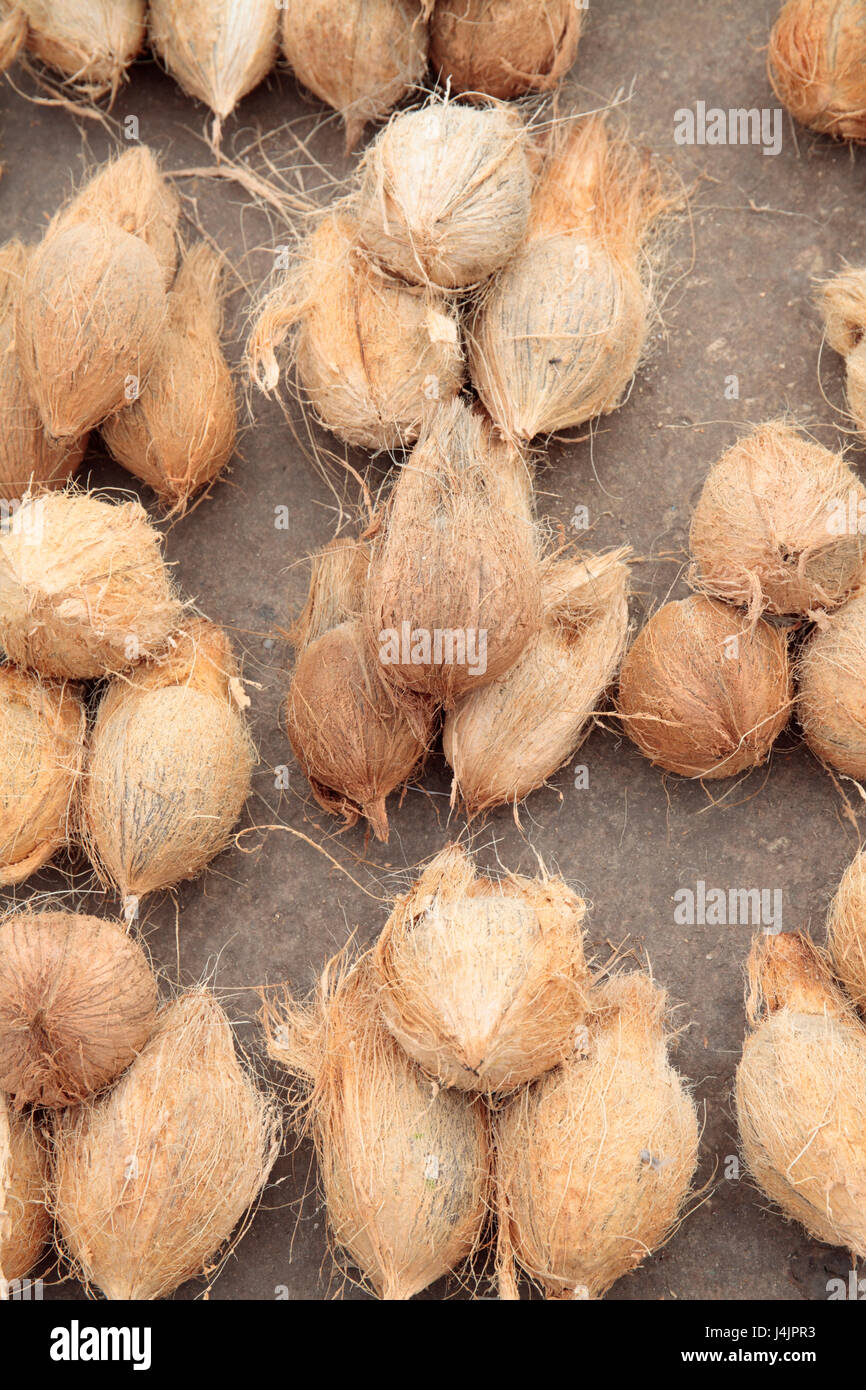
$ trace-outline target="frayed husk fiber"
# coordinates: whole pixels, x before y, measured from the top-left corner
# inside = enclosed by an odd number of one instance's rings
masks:
[[[827,618],[822,626],[816,629],[802,649],[797,668],[798,688],[797,716],[808,744],[817,757],[855,779],[866,777],[866,592],[860,592]]]
[[[145,0],[15,0],[15,4],[7,3],[3,8],[22,15],[26,22],[26,48],[40,61],[63,76],[65,83],[86,100],[93,101],[107,94],[113,98],[125,78],[128,67],[141,51],[145,36]]]
[[[137,395],[154,360],[166,307],[163,270],[145,241],[106,221],[85,221],[50,232],[28,259],[16,317],[16,345],[25,381],[38,407],[46,431],[56,438],[76,438]]]
[[[445,717],[442,748],[453,771],[452,802],[459,802],[470,818],[501,804],[515,804],[539,787],[573,756],[591,730],[592,718],[616,674],[626,646],[629,625],[627,548],[604,555],[550,559],[542,570],[543,625],[508,671],[494,682],[464,696]]]
[[[162,557],[162,539],[137,501],[115,505],[91,494],[52,493],[25,500],[6,527],[0,529],[0,644],[12,663],[33,668],[46,677],[89,679],[126,670],[141,660],[163,652],[183,613]]]
[[[203,241],[188,251],[169,295],[167,314],[151,371],[137,399],[109,418],[102,427],[102,434],[110,453],[123,467],[149,485],[166,508],[182,512],[195,494],[218,479],[233,455],[237,436],[237,414],[232,377],[220,343],[223,297],[223,259]]]
[[[448,709],[465,693],[495,680],[510,668],[542,623],[538,532],[533,519],[532,485],[528,464],[520,452],[500,439],[485,416],[459,399],[437,411],[401,470],[386,505],[374,543],[364,607],[364,621],[371,659],[380,664],[383,676],[398,690],[416,690]],[[436,653],[435,633],[461,633],[466,640],[466,659],[461,662],[459,642]],[[484,662],[470,662],[470,638],[480,654],[482,640],[486,642]],[[411,635],[411,645],[403,642],[403,631]]]
[[[866,434],[866,268],[852,268],[833,277],[821,286],[820,297],[827,340],[831,348],[845,358],[847,399],[850,414],[860,435]]]
[[[585,11],[573,0],[443,0],[436,0],[430,22],[430,61],[442,82],[450,82],[451,91],[475,97],[482,95],[508,100],[530,91],[552,90],[575,62]]]
[[[83,796],[83,835],[91,858],[104,881],[117,887],[129,910],[141,896],[198,875],[227,844],[250,791],[256,757],[242,710],[249,701],[243,693],[233,653],[225,633],[205,619],[197,619],[176,635],[172,652],[165,659],[141,665],[128,677],[115,679],[102,697],[90,739]]]
[[[314,1139],[331,1235],[361,1273],[364,1284],[385,1300],[407,1300],[462,1264],[479,1246],[487,1211],[489,1167],[487,1128],[482,1104],[454,1090],[439,1090],[415,1067],[382,1024],[377,1005],[377,987],[368,953],[347,973],[339,957],[327,965],[314,1000],[304,1007],[286,994],[280,1003],[272,999],[264,1012],[269,1054],[299,1080],[301,1087],[300,1116]]]
[[[87,435],[71,440],[52,440],[45,432],[39,411],[23,377],[15,342],[15,322],[23,278],[31,250],[18,241],[11,241],[0,248],[0,416],[3,426],[0,436],[0,498],[19,502],[27,493],[62,487],[79,465],[86,449]]]
[[[132,1061],[150,1036],[156,1020],[157,984],[141,946],[117,922],[63,911],[32,912],[26,910],[9,913],[0,923],[0,1091],[7,1092],[18,1110],[27,1103],[59,1108],[76,1105],[114,1080]]]
[[[583,948],[584,902],[558,878],[531,879],[512,874],[497,882],[479,876],[469,853],[453,844],[438,854],[394,908],[374,949],[373,962],[380,985],[379,1002],[384,1021],[404,1051],[441,1085],[485,1093],[510,1091],[540,1075],[570,1056],[586,1009],[589,979]]]
[[[527,130],[515,109],[494,104],[483,108],[436,99],[419,109],[394,116],[362,158],[356,208],[361,237],[370,252],[386,269],[408,281],[451,289],[480,283],[511,257],[525,234],[530,210],[531,178],[527,152]]]
[[[0,1302],[8,1296],[7,1283],[25,1277],[37,1262],[50,1233],[51,1222],[46,1203],[47,1177],[42,1153],[32,1120],[18,1115],[12,1110],[5,1096],[0,1095]]]
[[[861,1014],[866,1014],[866,852],[861,850],[846,870],[830,905],[827,927],[827,947],[835,974],[844,986],[850,999]]]
[[[680,1222],[696,1165],[699,1135],[695,1106],[679,1074],[669,1065],[664,992],[644,973],[619,976],[596,988],[584,1040],[568,1061],[519,1094],[499,1113],[494,1130],[500,1236],[497,1262],[501,1298],[519,1298],[513,1260],[555,1300],[598,1298],[669,1238]]]
[[[866,510],[866,490],[841,456],[811,442],[781,419],[758,428],[731,448],[710,471],[691,521],[690,548],[694,560],[693,583],[707,594],[748,609],[750,618],[766,613],[811,616],[839,605],[858,583],[866,557],[866,544],[859,532],[838,534],[833,528],[834,507],[847,513],[852,498]]]
[[[683,776],[711,780],[733,776],[765,763],[775,740],[789,722],[793,693],[785,633],[760,620],[749,623],[742,613],[721,603],[698,595],[663,606],[647,623],[624,658],[619,688],[618,713],[626,733],[655,765]]]
[[[258,1090],[237,1057],[230,1023],[214,996],[204,989],[187,993],[163,1010],[155,1033],[127,1073],[108,1095],[60,1119],[54,1137],[54,1210],[60,1234],[78,1277],[110,1299],[151,1300],[167,1296],[186,1280],[214,1270],[222,1247],[261,1193],[279,1150],[279,1125],[272,1101]]]
[[[736,1106],[743,1156],[750,1173],[768,1198],[789,1218],[800,1222],[814,1238],[832,1245],[847,1247],[856,1258],[866,1258],[866,1149],[863,1120],[866,1109],[866,1033],[833,981],[821,956],[808,938],[797,933],[758,937],[749,956],[747,1015],[752,1031],[746,1039],[736,1077]]]
[[[345,125],[346,153],[351,152],[361,139],[366,125],[384,117],[412,88],[422,83],[427,67],[428,32],[424,5],[415,0],[288,0],[283,7],[281,31],[283,53],[300,82],[339,113]]]
[[[459,394],[464,380],[464,358],[456,315],[442,293],[407,285],[383,275],[359,246],[355,221],[346,215],[328,215],[302,245],[294,266],[265,302],[250,339],[247,352],[252,376],[266,393],[277,389],[281,373],[276,351],[289,335],[287,378],[294,372],[302,395],[320,422],[346,443],[375,450],[398,449],[417,439],[423,421],[438,404]]]
[[[286,705],[286,727],[291,746],[319,804],[329,813],[341,815],[348,827],[364,816],[379,840],[388,841],[387,797],[409,780],[422,763],[433,736],[435,713],[434,703],[412,692],[395,694],[385,680],[377,662],[371,658],[359,616],[369,567],[369,544],[349,538],[338,538],[314,558],[307,604],[292,634],[297,657]]]
[[[215,134],[218,138],[221,122],[231,114],[238,102],[268,75],[277,57],[279,8],[270,0],[185,0],[181,6],[174,0],[150,0],[148,11],[149,35],[152,46],[170,74],[187,94],[205,103],[216,115]]]
[[[590,117],[554,134],[551,152],[534,191],[529,229],[523,244],[483,292],[467,332],[471,380],[494,420],[508,436],[524,440],[577,426],[618,407],[642,357],[654,314],[651,284],[650,236],[673,201],[662,192],[660,175],[649,159],[626,141],[611,135],[602,117]]]
[[[842,139],[860,142],[866,139],[866,5],[863,0],[786,0],[771,32],[767,59],[768,73],[776,95],[799,122],[818,131]]]
[[[86,718],[82,701],[74,686],[48,683],[31,674],[9,666],[0,666],[0,888],[20,884],[49,860],[70,837],[83,762]]]

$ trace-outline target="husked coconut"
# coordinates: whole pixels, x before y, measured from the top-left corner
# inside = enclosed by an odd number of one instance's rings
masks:
[[[866,3],[862,0],[786,0],[771,31],[767,61],[768,73],[776,95],[799,122],[818,131],[844,140],[861,141],[866,137]]]
[[[4,1297],[7,1283],[25,1277],[36,1263],[50,1235],[51,1222],[47,1206],[47,1178],[43,1156],[32,1120],[15,1114],[4,1096],[0,1095],[0,1300]]]
[[[585,9],[573,0],[480,0],[435,0],[430,23],[430,60],[441,81],[450,83],[451,90],[475,98],[486,95],[508,101],[529,91],[549,91],[568,73],[576,58]]]
[[[817,757],[848,775],[859,778],[866,775],[866,618],[866,592],[858,592],[814,630],[802,649],[797,669],[798,685],[797,716],[807,742]]]

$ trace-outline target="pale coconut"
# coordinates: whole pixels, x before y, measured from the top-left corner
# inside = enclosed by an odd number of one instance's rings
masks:
[[[862,434],[866,433],[866,268],[852,268],[833,277],[821,286],[821,305],[824,318],[826,335],[829,346],[845,358],[847,400],[850,413],[856,428]]]
[[[15,1113],[4,1096],[0,1095],[0,1302],[7,1296],[7,1284],[25,1277],[37,1262],[50,1234],[51,1222],[47,1206],[47,1181],[46,1166],[33,1121]]]
[[[798,683],[797,716],[808,744],[817,757],[855,779],[866,776],[866,593],[860,592],[827,618],[812,634],[802,649],[797,669]]]
[[[141,51],[144,41],[146,0],[2,0],[7,17],[21,16],[24,23],[26,48],[33,56],[63,77],[65,85],[89,101],[108,94],[113,98],[126,76],[128,67]]]
[[[572,0],[443,0],[436,0],[430,22],[430,61],[441,82],[449,82],[452,91],[475,98],[486,95],[508,101],[529,91],[550,91],[567,74],[575,61],[586,8]]]
[[[827,946],[835,974],[844,986],[850,999],[861,1014],[866,1014],[866,852],[861,850],[846,870],[830,905],[828,917]]]
[[[767,60],[768,71],[775,93],[795,118],[806,126],[841,139],[859,141],[866,139],[866,3],[862,0],[786,0],[771,32]]]

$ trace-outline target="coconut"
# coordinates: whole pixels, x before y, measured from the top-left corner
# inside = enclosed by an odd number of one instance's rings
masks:
[[[26,14],[14,0],[0,0],[0,73],[6,72],[12,65],[26,42],[28,29]]]
[[[139,666],[129,677],[117,679],[109,686],[100,703],[90,740],[83,797],[83,834],[90,856],[103,880],[120,890],[128,917],[136,911],[139,897],[196,876],[227,844],[249,794],[256,757],[242,710],[249,702],[241,686],[233,653],[225,633],[205,619],[193,620],[176,638],[169,657]]]
[[[501,678],[464,696],[448,714],[444,722],[443,751],[454,772],[451,800],[462,804],[470,818],[499,804],[515,804],[541,785],[572,757],[588,734],[600,701],[615,675],[624,651],[628,632],[628,568],[624,561],[627,548],[601,555],[547,560],[542,573],[543,624],[513,665]]]
[[[76,438],[137,395],[154,359],[166,306],[163,273],[146,241],[107,222],[81,222],[49,234],[30,256],[21,291],[16,320],[16,344],[24,380],[38,407],[47,432],[57,438]]]
[[[373,963],[380,984],[379,1003],[384,1021],[404,1051],[441,1085],[488,1093],[512,1090],[557,1065],[573,1052],[576,1032],[583,1023],[589,982],[583,947],[584,902],[558,878],[531,879],[513,874],[498,882],[479,876],[470,855],[457,844],[440,852],[405,895],[399,897],[374,950]]]
[[[496,680],[511,667],[541,625],[541,589],[537,533],[532,514],[532,487],[527,463],[519,451],[499,440],[486,417],[459,399],[437,411],[400,473],[389,498],[373,548],[363,618],[370,652],[395,690],[417,690],[450,709],[466,692]]]
[[[23,1119],[12,1110],[4,1096],[0,1095],[0,1301],[6,1297],[8,1283],[25,1277],[36,1263],[49,1236],[51,1223],[46,1204],[46,1175],[42,1154],[32,1121]]]
[[[749,624],[739,612],[703,596],[694,596],[659,608],[640,633],[623,661],[617,710],[626,733],[655,765],[687,777],[714,779],[730,777],[762,764],[788,721],[793,695],[785,633],[759,619]]]
[[[862,1013],[866,1013],[866,851],[860,851],[845,872],[830,906],[828,917],[827,946],[836,976],[840,979],[856,1008]]]
[[[22,882],[50,859],[69,837],[73,808],[83,762],[86,719],[83,704],[73,686],[43,683],[39,678],[10,666],[0,666],[0,886],[6,887]]]
[[[493,105],[480,108],[437,99],[421,108],[394,116],[363,157],[356,208],[362,241],[384,267],[411,283],[432,284],[448,289],[473,285],[485,279],[510,258],[526,233],[530,207],[531,177],[527,154],[527,131],[518,113],[510,107]]]
[[[866,591],[852,598],[817,628],[802,650],[797,672],[799,685],[797,715],[807,742],[818,758],[855,778],[866,777]]]
[[[342,815],[348,827],[364,815],[380,840],[388,841],[387,797],[409,780],[421,763],[433,736],[435,710],[432,702],[410,691],[397,697],[383,677],[379,665],[371,659],[359,616],[369,563],[368,545],[340,537],[314,558],[308,602],[292,633],[297,657],[286,706],[286,727],[292,748],[320,806],[332,814]]]
[[[396,449],[416,440],[423,420],[438,402],[456,397],[463,383],[464,363],[456,314],[441,292],[406,285],[382,275],[358,246],[356,222],[342,213],[327,216],[303,244],[294,267],[265,302],[247,348],[252,374],[262,389],[269,392],[278,386],[280,371],[275,351],[291,331],[290,362],[302,394],[321,423],[348,444],[375,449]]]
[[[690,539],[696,585],[709,594],[747,608],[752,618],[766,611],[776,614],[813,616],[842,602],[857,584],[866,556],[863,537],[847,525],[850,508],[866,510],[866,491],[841,456],[810,442],[784,421],[776,420],[758,428],[727,451],[709,473],[693,516]]]
[[[648,275],[651,234],[670,201],[661,192],[659,175],[649,160],[624,140],[611,137],[602,118],[594,117],[574,123],[557,138],[533,194],[531,219],[524,243],[482,294],[468,331],[470,373],[475,387],[499,427],[511,437],[523,439],[576,426],[617,408],[641,360],[654,314]]]
[[[821,306],[824,318],[827,341],[833,349],[845,358],[847,398],[850,414],[860,434],[866,433],[866,268],[852,268],[833,277],[821,287]]]
[[[279,7],[271,0],[185,0],[182,6],[174,0],[150,0],[148,11],[150,41],[157,55],[186,94],[202,101],[215,113],[214,134],[218,141],[222,121],[230,115],[239,101],[268,75],[277,57]]]
[[[279,1125],[272,1102],[258,1090],[237,1058],[230,1023],[212,994],[202,989],[187,993],[163,1010],[156,1030],[129,1071],[108,1095],[62,1117],[54,1129],[55,1211],[59,1231],[78,1277],[110,1299],[152,1300],[169,1295],[186,1280],[214,1270],[220,1250],[263,1190],[279,1149]]]
[[[866,7],[863,0],[786,0],[771,32],[767,61],[769,76],[777,96],[799,122],[818,131],[843,139],[861,142],[866,138]]]
[[[696,1165],[699,1134],[694,1104],[682,1080],[667,1060],[670,1039],[665,1030],[665,994],[645,973],[634,973],[609,980],[595,991],[583,1043],[565,1063],[522,1092],[501,1111],[496,1124],[497,1207],[500,1224],[498,1263],[501,1297],[518,1298],[513,1261],[542,1286],[549,1300],[597,1298],[669,1238],[679,1224]]]
[[[133,1061],[154,1028],[157,1002],[156,982],[140,945],[116,922],[76,913],[15,911],[0,921],[0,1090],[9,1093],[18,1109],[29,1103],[58,1108],[77,1103],[108,1085]]]
[[[176,598],[161,554],[162,538],[150,525],[144,510],[137,502],[114,505],[92,494],[50,493],[43,497],[27,498],[0,532],[0,643],[12,663],[34,668],[47,677],[86,679],[125,670],[143,658],[162,652],[182,616],[182,606]]]
[[[141,51],[145,36],[145,0],[13,0],[4,0],[10,23],[16,14],[24,20],[27,48],[37,59],[63,76],[65,86],[72,88],[87,100],[95,100],[109,93],[113,99],[131,63]]]
[[[747,963],[750,991],[746,1010],[753,1032],[746,1038],[736,1080],[736,1106],[744,1160],[759,1187],[788,1217],[797,1220],[818,1240],[848,1248],[856,1258],[866,1258],[866,1149],[862,1120],[866,1105],[866,1033],[833,981],[819,952],[805,935],[782,934],[758,938]]]
[[[15,345],[15,322],[22,281],[31,251],[20,242],[12,241],[0,247],[0,416],[4,422],[0,434],[0,499],[19,501],[27,492],[62,487],[81,462],[86,447],[87,435],[74,440],[53,440],[46,435],[39,412],[24,382]]]
[[[340,114],[345,126],[347,154],[356,147],[367,124],[381,119],[414,87],[422,83],[426,70],[428,33],[424,6],[416,0],[287,0],[282,6],[282,50],[299,81]]]
[[[500,0],[492,5],[489,0],[436,0],[430,23],[430,60],[441,81],[450,83],[451,91],[477,97],[480,93],[507,101],[528,91],[544,91],[555,87],[575,62],[585,11],[573,0]]]
[[[116,461],[151,487],[164,505],[183,512],[193,495],[220,477],[234,451],[237,435],[237,415],[232,378],[220,344],[223,258],[202,241],[188,253],[168,298],[168,310],[152,370],[137,399],[109,418],[102,427],[103,439]]]
[[[305,1124],[315,1140],[321,1184],[334,1243],[346,1252],[367,1286],[383,1299],[405,1301],[457,1267],[478,1247],[486,1217],[489,1159],[483,1104],[456,1091],[433,1087],[382,1026],[376,1000],[377,987],[368,952],[349,973],[341,972],[339,957],[325,968],[315,1000],[304,1008],[286,995],[282,1005],[271,999],[265,1013],[269,1053],[301,1082]]]

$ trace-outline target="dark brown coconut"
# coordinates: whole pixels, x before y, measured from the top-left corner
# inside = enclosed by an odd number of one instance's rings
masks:
[[[860,592],[829,617],[809,638],[802,651],[797,672],[799,689],[797,715],[809,746],[821,760],[858,779],[866,776],[866,593]]]
[[[585,10],[573,0],[485,0],[436,0],[430,22],[430,61],[442,82],[449,82],[452,91],[475,97],[484,94],[507,101],[528,91],[550,90],[565,76],[576,59]]]
[[[767,61],[769,76],[776,94],[796,119],[807,126],[840,139],[862,142],[866,137],[866,3],[862,0],[786,0],[771,32]]]

